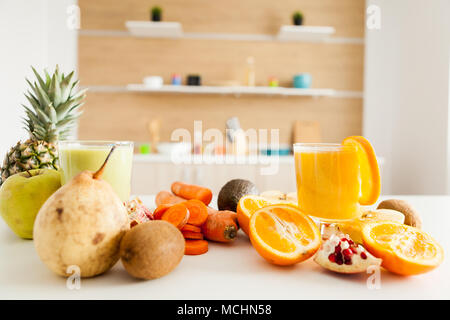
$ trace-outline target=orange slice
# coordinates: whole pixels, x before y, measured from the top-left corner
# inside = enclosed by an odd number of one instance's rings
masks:
[[[344,145],[357,146],[359,164],[360,166],[361,192],[359,203],[362,205],[371,205],[375,203],[379,197],[381,188],[379,167],[377,161],[374,149],[368,140],[361,136],[351,136],[344,139],[342,143]]]
[[[249,236],[249,222],[251,217],[253,213],[267,205],[271,204],[271,202],[265,198],[255,195],[248,195],[241,197],[238,203],[237,210],[237,217],[240,228]]]
[[[442,247],[430,236],[421,230],[417,228],[394,222],[386,221],[376,221],[364,224],[362,231],[362,237],[364,245],[369,252],[375,256],[383,260],[382,266],[391,272],[403,275],[413,275],[428,272],[440,265],[443,260],[444,254]]]
[[[321,242],[321,238],[319,229],[312,219],[300,211],[297,207],[287,204],[274,204],[262,208],[256,211],[251,217],[249,227],[249,234],[252,245],[261,256],[270,262],[279,265],[291,265],[305,260],[309,258],[319,249]]]

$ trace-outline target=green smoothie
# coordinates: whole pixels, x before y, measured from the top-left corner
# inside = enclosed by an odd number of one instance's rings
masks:
[[[102,178],[110,184],[122,201],[128,201],[130,196],[131,175],[133,154],[133,144],[130,142],[117,142],[101,141],[97,142],[93,141],[62,141],[58,143],[59,155],[59,159],[61,171],[61,183],[64,184],[82,171],[87,170],[94,172],[99,169],[105,160],[113,144],[116,144],[116,148],[112,154],[107,164],[104,172]]]

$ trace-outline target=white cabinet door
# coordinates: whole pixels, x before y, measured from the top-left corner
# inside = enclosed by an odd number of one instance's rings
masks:
[[[211,189],[214,194],[218,194],[222,186],[231,179],[246,179],[253,182],[261,192],[267,190],[280,190],[286,192],[295,191],[295,176],[293,163],[280,162],[278,169],[273,175],[261,175],[261,169],[266,165],[250,164],[176,164],[170,162],[152,162],[136,161],[133,163],[132,184],[132,194],[142,194],[146,195],[155,194],[162,190],[170,190],[171,184],[175,181],[183,181],[189,183],[205,186]]]

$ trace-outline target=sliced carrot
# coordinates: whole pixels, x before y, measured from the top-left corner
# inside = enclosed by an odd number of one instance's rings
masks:
[[[206,253],[208,250],[208,242],[204,240],[186,240],[185,247],[185,254],[188,255],[200,255]]]
[[[163,220],[167,221],[175,226],[179,229],[181,229],[187,222],[189,218],[189,212],[185,205],[183,203],[179,203],[174,205],[167,209],[165,213],[162,215],[161,220]]]
[[[188,200],[197,199],[201,201],[206,205],[210,203],[212,199],[212,191],[207,188],[195,185],[192,185],[181,182],[174,182],[171,187],[172,192],[177,196],[181,197]]]
[[[153,216],[155,220],[160,220],[162,216],[169,208],[173,206],[173,204],[162,204],[158,206],[153,213]]]
[[[203,238],[203,234],[198,232],[186,231],[182,231],[182,233],[185,239],[195,239],[202,240]]]
[[[190,215],[188,222],[190,224],[196,226],[201,226],[206,220],[208,216],[208,212],[207,207],[202,201],[196,199],[192,199],[185,202],[183,204],[188,208]]]
[[[181,227],[181,231],[185,231],[198,232],[200,233],[201,232],[201,228],[190,224],[188,222],[182,229]]]
[[[162,204],[175,204],[185,201],[187,200],[176,196],[170,192],[166,191],[160,191],[156,196],[155,200],[155,204],[158,206]]]

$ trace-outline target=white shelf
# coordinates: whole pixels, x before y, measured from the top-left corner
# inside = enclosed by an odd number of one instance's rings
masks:
[[[305,26],[285,25],[281,26],[278,34],[277,39],[281,41],[310,41],[315,42],[322,41],[336,32],[333,27],[323,26]]]
[[[314,88],[304,89],[277,87],[265,87],[261,86],[257,87],[233,86],[189,86],[181,85],[177,86],[171,85],[163,85],[162,87],[154,88],[141,84],[131,84],[127,85],[127,91],[136,92],[172,93],[195,94],[223,94],[246,95],[272,95],[295,96],[333,96],[336,92],[332,89],[318,89]]]
[[[140,37],[163,38],[209,39],[216,40],[251,41],[295,41],[316,42],[330,40],[330,35],[335,34],[335,28],[328,26],[299,26],[287,25],[281,26],[278,35],[262,34],[250,34],[216,33],[183,32],[181,24],[177,22],[162,22],[140,21],[127,21],[125,23],[130,35]],[[361,39],[347,38],[336,38],[334,42],[344,43],[348,42],[352,43],[361,41]],[[84,31],[83,34],[89,34],[89,31]]]
[[[140,21],[126,21],[126,24],[125,24],[131,35],[139,37],[167,38],[178,38],[182,37],[183,33],[182,27],[180,23],[176,22],[162,22]]]

